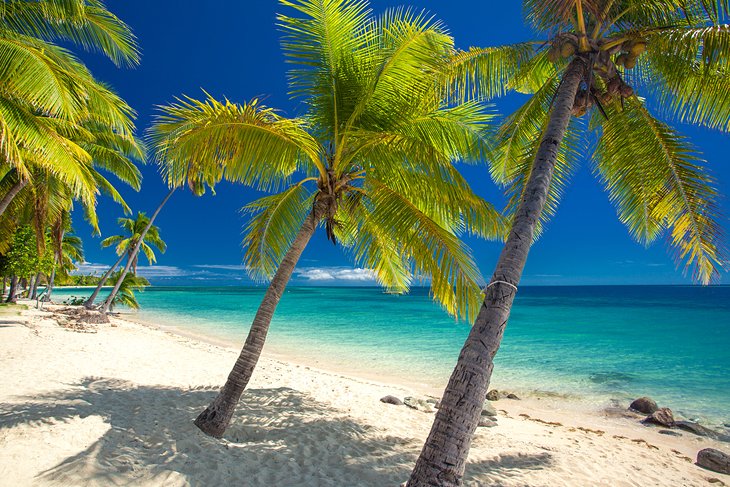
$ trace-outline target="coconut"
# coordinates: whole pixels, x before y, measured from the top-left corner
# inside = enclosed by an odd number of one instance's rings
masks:
[[[644,41],[637,41],[630,47],[630,51],[629,52],[635,57],[637,57],[641,55],[645,51],[647,47],[647,43]]]
[[[563,42],[560,48],[560,53],[563,58],[567,58],[574,55],[576,52],[576,46],[571,43],[572,42],[566,41],[564,42]]]
[[[615,63],[618,66],[625,66],[625,64],[628,58],[628,54],[624,53],[622,53],[616,58]]]
[[[629,55],[626,60],[623,66],[627,69],[633,69],[636,65],[637,59],[638,58],[632,55]]]
[[[626,98],[631,97],[634,93],[634,91],[632,87],[627,84],[622,84],[620,88],[620,93],[622,97]]]

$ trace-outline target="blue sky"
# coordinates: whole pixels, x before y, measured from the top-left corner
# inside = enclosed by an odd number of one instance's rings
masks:
[[[274,15],[283,9],[273,0],[251,2],[179,0],[175,2],[128,0],[108,0],[108,7],[132,27],[143,50],[142,64],[135,69],[118,69],[100,56],[82,55],[97,77],[111,84],[138,112],[138,128],[140,132],[150,125],[155,105],[168,103],[181,94],[200,97],[203,88],[214,96],[241,102],[258,96],[287,115],[299,115],[303,108],[287,98],[286,67],[280,48]],[[674,265],[663,240],[646,249],[632,241],[586,163],[566,191],[558,213],[542,238],[533,246],[522,283],[534,285],[605,284],[674,284],[691,282]],[[257,196],[257,192],[222,182],[216,189],[217,194],[196,198],[187,192],[175,194],[157,220],[169,248],[154,268],[141,270],[156,284],[232,284],[249,282],[241,265],[241,231],[243,222],[237,210]],[[458,0],[413,0],[409,2],[374,0],[370,3],[375,12],[404,4],[426,9],[446,23],[460,47],[498,45],[532,38],[522,21],[520,2],[493,2]],[[303,256],[293,282],[300,284],[372,284],[369,272],[354,268],[345,255],[320,234],[316,236]],[[719,180],[719,191],[725,196],[730,188],[730,168],[727,155],[728,135],[690,127],[681,127],[696,145],[701,148]],[[123,194],[133,209],[151,213],[167,192],[152,164],[143,168],[144,180],[140,194],[122,187]],[[75,216],[75,229],[84,239],[89,272],[99,270],[115,260],[111,249],[99,249],[100,238],[94,237],[78,211]],[[502,205],[501,192],[490,183],[486,167],[467,167],[463,171],[475,189],[494,204]],[[469,243],[485,276],[490,275],[502,246],[470,238]],[[98,205],[103,236],[113,235],[122,209],[107,200]],[[499,112],[507,114],[519,105],[520,98],[516,95],[495,101]],[[730,211],[725,197],[720,203],[726,216]],[[730,225],[726,217],[721,222],[726,231]],[[729,282],[727,272],[722,283]]]

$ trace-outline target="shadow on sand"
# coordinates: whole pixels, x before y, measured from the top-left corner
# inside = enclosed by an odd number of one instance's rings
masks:
[[[194,417],[214,397],[215,391],[209,388],[188,389],[137,385],[121,380],[105,378],[87,378],[67,389],[36,397],[19,397],[15,404],[0,404],[0,430],[35,422],[66,422],[76,418],[99,416],[111,427],[85,450],[67,458],[39,475],[39,480],[58,485],[123,485],[130,484],[211,486],[235,483],[239,485],[312,486],[358,485],[379,486],[398,485],[407,478],[421,446],[421,441],[387,435],[379,428],[355,422],[343,412],[295,390],[286,388],[247,390],[243,397],[234,421],[222,441],[204,436],[191,422]],[[520,470],[546,468],[551,462],[551,456],[545,455],[503,456],[488,461],[469,464],[466,485],[473,484],[475,475],[482,482],[499,484],[499,479],[519,474]]]

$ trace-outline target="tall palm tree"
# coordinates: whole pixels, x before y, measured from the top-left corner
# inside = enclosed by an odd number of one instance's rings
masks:
[[[110,12],[97,0],[5,0],[0,5],[0,96],[0,168],[13,174],[14,184],[0,196],[0,216],[4,213],[11,202],[32,180],[33,168],[52,174],[70,188],[74,197],[83,201],[88,206],[93,206],[97,192],[105,184],[96,179],[89,167],[95,155],[87,151],[79,141],[79,134],[86,132],[88,124],[101,124],[123,138],[133,138],[133,110],[106,86],[95,80],[86,67],[69,51],[56,45],[56,41],[70,42],[89,50],[99,51],[117,64],[137,65],[139,54],[135,39],[128,27]]]
[[[138,252],[140,248],[150,264],[154,264],[156,260],[154,247],[164,254],[166,248],[166,244],[159,235],[159,228],[153,225],[151,220],[144,212],[139,212],[135,218],[128,218],[124,217],[117,220],[119,225],[125,233],[108,237],[100,243],[103,248],[116,245],[116,253],[119,257],[116,263],[112,265],[99,282],[93,293],[85,303],[85,307],[91,307],[106,281],[116,269],[126,256],[128,264],[124,271],[120,273],[117,280],[122,283],[130,268],[136,277],[138,260]],[[114,300],[112,296],[110,303]]]
[[[309,110],[302,118],[286,119],[256,100],[241,105],[226,101],[187,99],[166,107],[152,130],[154,144],[168,179],[175,185],[194,171],[196,183],[212,185],[221,178],[276,192],[244,207],[250,218],[244,234],[245,264],[255,277],[271,279],[242,350],[221,392],[194,423],[205,433],[221,437],[259,359],[273,314],[300,256],[318,227],[323,226],[328,238],[346,250],[357,264],[372,269],[378,283],[392,290],[405,293],[415,276],[428,276],[433,296],[452,314],[469,317],[481,300],[478,271],[469,252],[456,235],[465,231],[491,238],[502,238],[501,218],[489,204],[474,194],[454,166],[455,161],[479,161],[487,148],[487,127],[491,117],[480,103],[449,103],[446,99],[446,71],[455,53],[453,41],[439,22],[402,8],[374,18],[364,0],[283,0],[279,3],[293,9],[299,16],[280,15],[277,19],[284,33],[283,48],[288,61],[295,66],[289,74],[291,95],[304,101]]]
[[[533,96],[502,125],[491,174],[506,187],[511,196],[512,228],[485,295],[485,300],[446,388],[432,428],[410,478],[408,486],[461,485],[471,439],[476,428],[498,350],[532,241],[557,207],[561,191],[589,145],[584,142],[595,140],[592,162],[594,170],[617,208],[618,216],[634,238],[647,245],[665,232],[676,259],[704,285],[716,278],[724,257],[713,178],[708,174],[698,151],[679,133],[653,115],[654,110],[667,119],[730,131],[730,97],[727,87],[730,80],[730,26],[718,24],[728,18],[729,2],[654,0],[524,0],[524,9],[530,24],[548,40],[490,49],[474,49],[464,55],[463,64],[454,70],[455,82],[464,95],[490,96],[511,88]]]

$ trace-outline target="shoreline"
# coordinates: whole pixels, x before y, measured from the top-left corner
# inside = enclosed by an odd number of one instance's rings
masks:
[[[114,316],[111,325],[92,325],[93,333],[77,333],[58,326],[53,314],[32,309],[9,315],[7,308],[0,311],[0,366],[7,372],[0,376],[0,444],[4,454],[0,462],[0,475],[12,485],[103,485],[114,483],[149,485],[225,485],[247,479],[254,485],[397,485],[405,479],[433,421],[434,414],[381,403],[378,399],[389,394],[400,397],[423,394],[418,389],[374,381],[282,360],[265,352],[223,441],[204,436],[191,424],[192,419],[212,399],[228,373],[238,351]],[[692,464],[699,448],[713,447],[728,451],[728,444],[684,433],[671,437],[614,411],[610,414],[584,413],[549,407],[548,400],[501,400],[491,403],[497,410],[497,426],[476,430],[465,485],[705,485],[710,478],[730,485],[730,476],[710,472]]]

